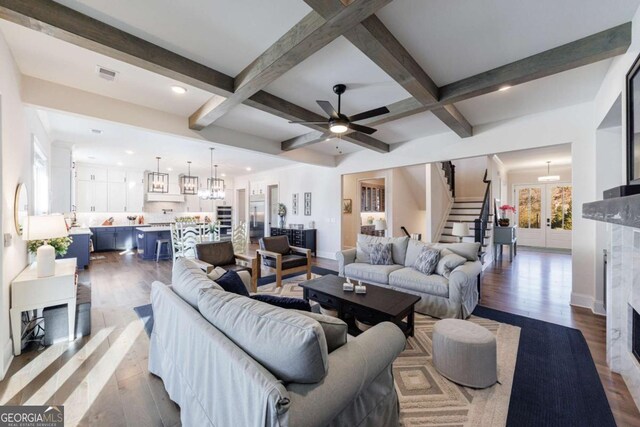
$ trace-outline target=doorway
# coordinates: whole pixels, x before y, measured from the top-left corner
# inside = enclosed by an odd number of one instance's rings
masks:
[[[558,183],[522,185],[514,185],[514,199],[516,203],[516,221],[518,228],[518,245],[562,249],[571,249],[572,217],[572,185],[568,183],[557,182]]]
[[[278,220],[278,214],[279,196],[278,185],[269,185],[267,193],[268,195],[268,210],[269,214],[268,221],[268,229],[266,235],[271,235],[271,227],[279,227]]]

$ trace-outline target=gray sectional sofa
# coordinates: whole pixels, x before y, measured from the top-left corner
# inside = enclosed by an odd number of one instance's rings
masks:
[[[340,276],[382,286],[417,295],[422,299],[414,306],[417,312],[437,318],[467,318],[478,304],[478,280],[482,267],[478,259],[479,243],[460,243],[440,244],[426,243],[406,237],[378,237],[358,234],[357,248],[343,251],[337,253]],[[426,275],[413,268],[416,259],[424,246],[442,250],[447,249],[465,259],[463,264],[450,271],[445,270],[438,274]],[[392,243],[393,265],[371,265],[369,258],[370,247],[377,243]]]
[[[397,326],[388,322],[377,325],[357,337],[347,339],[347,325],[340,320],[316,314],[281,309],[246,297],[226,292],[206,276],[196,264],[183,258],[175,260],[171,287],[159,282],[153,282],[151,296],[154,318],[149,357],[149,371],[161,378],[171,399],[180,405],[182,425],[187,426],[395,426],[399,424],[399,406],[393,380],[392,363],[405,346],[405,337]]]

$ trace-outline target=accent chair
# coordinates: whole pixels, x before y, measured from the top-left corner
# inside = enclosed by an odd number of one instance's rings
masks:
[[[282,287],[282,277],[284,272],[291,273],[295,272],[306,271],[306,275],[307,281],[311,279],[311,249],[295,247],[289,245],[288,236],[280,236],[264,237],[259,240],[260,249],[256,252],[263,261],[264,265],[276,270],[276,287]]]
[[[232,241],[220,241],[218,242],[205,242],[196,244],[196,258],[200,261],[198,264],[209,273],[213,268],[220,267],[225,270],[233,270],[237,272],[246,271],[251,275],[251,288],[252,292],[257,292],[257,280],[259,276],[260,266],[257,258],[252,257],[234,252]],[[250,266],[238,264],[238,261],[245,261]]]

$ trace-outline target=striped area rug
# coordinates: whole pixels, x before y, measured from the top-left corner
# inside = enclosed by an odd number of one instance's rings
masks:
[[[437,373],[432,363],[432,329],[437,320],[424,315],[416,314],[414,337],[408,338],[406,348],[393,364],[395,383],[400,402],[402,426],[406,427],[429,426],[504,426],[506,423],[520,337],[520,328],[488,319],[472,316],[469,320],[485,327],[496,335],[498,351],[498,378],[500,383],[483,390],[477,390],[457,385]],[[302,288],[297,285],[305,280],[305,275],[285,279],[282,289],[277,289],[273,283],[259,287],[259,293],[302,298]]]

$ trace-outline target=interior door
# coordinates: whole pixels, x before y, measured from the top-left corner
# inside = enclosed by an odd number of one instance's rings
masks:
[[[516,203],[517,227],[517,237],[519,245],[530,246],[545,247],[545,243],[544,214],[544,186],[540,185],[524,185],[522,186],[515,186],[514,189]]]
[[[547,201],[546,206],[547,210],[546,225],[546,247],[569,249],[571,248],[572,238],[572,185],[565,183],[546,184]]]
[[[271,227],[278,227],[278,206],[279,202],[278,187],[277,185],[272,185],[268,187],[269,208],[268,229],[269,231]]]

